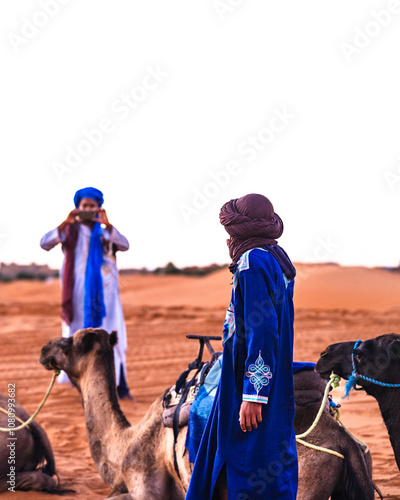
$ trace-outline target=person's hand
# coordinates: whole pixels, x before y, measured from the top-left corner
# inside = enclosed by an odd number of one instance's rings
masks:
[[[66,227],[66,226],[74,223],[79,212],[79,210],[80,209],[76,208],[70,212],[67,217],[58,227],[59,232],[61,233]]]
[[[112,227],[112,226],[109,221],[108,218],[107,214],[104,208],[99,208],[98,211],[97,218],[93,219],[93,221],[98,222],[105,225],[107,230],[111,231]]]
[[[262,403],[252,402],[243,401],[240,409],[239,416],[240,426],[243,432],[250,431],[253,429],[257,429],[258,425],[262,420]]]

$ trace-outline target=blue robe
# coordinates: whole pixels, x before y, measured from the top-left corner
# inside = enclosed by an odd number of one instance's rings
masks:
[[[293,423],[295,414],[292,367],[293,359],[293,290],[294,282],[286,279],[276,259],[266,250],[257,248],[243,254],[236,265],[233,278],[232,298],[224,324],[224,346],[221,379],[211,412],[200,444],[187,494],[186,500],[211,500],[217,479],[222,467],[226,464],[228,488],[228,500],[296,499],[298,474],[296,443]],[[242,432],[239,423],[239,412],[242,401],[262,402],[262,422],[250,432]]]

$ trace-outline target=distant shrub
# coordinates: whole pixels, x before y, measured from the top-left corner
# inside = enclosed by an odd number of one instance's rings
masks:
[[[31,281],[36,280],[41,281],[45,281],[50,278],[59,278],[59,272],[55,271],[50,274],[44,273],[37,273],[24,270],[18,272],[13,275],[4,274],[4,275],[0,274],[0,283],[9,283],[18,280],[27,280]]]
[[[182,274],[186,275],[187,276],[205,276],[207,273],[205,269],[197,266],[189,266],[191,267],[186,267],[182,269]]]
[[[25,271],[21,271],[17,273],[16,272],[15,279],[18,280],[32,280],[37,279],[37,275],[33,273]]]
[[[155,274],[181,275],[188,276],[194,276],[201,277],[221,269],[226,269],[227,265],[225,264],[223,265],[213,264],[206,266],[201,267],[199,266],[188,266],[183,268],[179,268],[175,266],[171,261],[166,266],[162,267],[158,267],[152,272]]]
[[[13,278],[9,276],[1,275],[0,276],[0,282],[3,283],[8,283],[13,281]]]
[[[181,270],[175,266],[172,262],[170,262],[165,266],[164,271],[164,273],[167,274],[180,274],[181,272]]]

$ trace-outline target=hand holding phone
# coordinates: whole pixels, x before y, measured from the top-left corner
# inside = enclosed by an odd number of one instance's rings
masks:
[[[80,210],[77,215],[81,221],[91,221],[97,218],[97,211],[93,210]]]

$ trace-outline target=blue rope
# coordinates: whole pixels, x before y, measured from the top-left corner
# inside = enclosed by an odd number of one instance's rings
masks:
[[[345,386],[345,393],[344,398],[349,398],[349,394],[352,389],[354,389],[356,390],[357,381],[356,376],[352,374],[347,382]]]
[[[360,379],[370,382],[383,387],[399,388],[400,384],[391,384],[378,381],[369,377],[363,375],[357,374],[354,359],[354,352],[362,342],[359,338],[355,343],[353,347],[352,354],[352,366],[353,370],[351,375],[345,387],[345,393],[344,398],[349,397],[349,394],[352,389],[361,390],[356,387],[357,385],[357,380]]]
[[[357,375],[357,377],[367,381],[378,385],[384,387],[399,388],[400,386],[400,384],[393,384],[381,382],[371,378],[367,377],[363,375]]]

